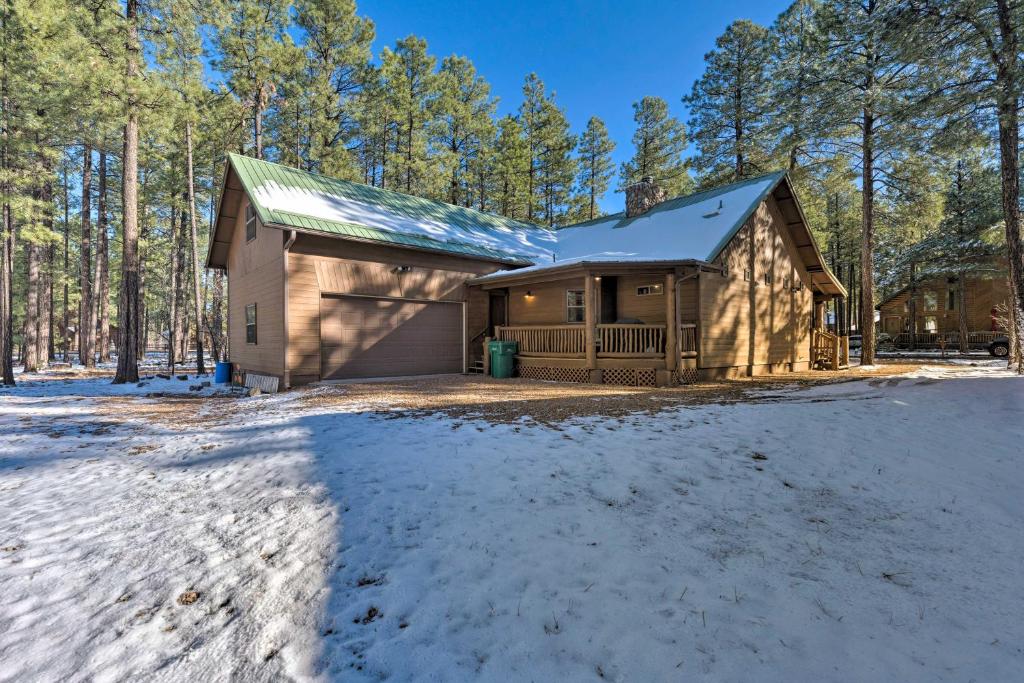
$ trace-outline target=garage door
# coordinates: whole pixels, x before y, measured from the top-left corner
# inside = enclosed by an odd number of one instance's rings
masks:
[[[321,298],[321,366],[323,379],[334,379],[452,373],[463,372],[463,334],[462,307],[460,303],[428,302],[394,299],[338,296]]]

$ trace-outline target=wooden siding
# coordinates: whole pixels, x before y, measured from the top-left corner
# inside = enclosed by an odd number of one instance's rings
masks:
[[[640,320],[645,324],[664,324],[666,320],[666,297],[671,294],[664,291],[666,275],[662,272],[653,274],[640,274],[622,275],[617,278],[617,314],[619,319],[633,319]],[[642,296],[638,296],[636,292],[637,287],[646,285],[660,285],[663,289],[662,293]]]
[[[924,280],[918,284],[913,295],[917,311],[917,333],[925,332],[925,316],[935,316],[938,333],[959,331],[959,309],[947,310],[948,289],[957,290],[956,282],[950,282],[948,277],[943,276]],[[965,285],[965,294],[969,331],[993,331],[991,310],[1001,304],[1006,305],[1009,295],[1006,278],[982,278],[968,276]],[[911,291],[905,291],[880,306],[879,331],[895,335],[910,330],[910,320],[909,303],[911,299]],[[926,309],[926,295],[929,291],[935,293],[935,309]]]
[[[288,363],[293,385],[315,381],[321,377],[320,316],[322,294],[345,294],[408,299],[466,302],[466,334],[470,339],[486,327],[488,294],[478,290],[467,298],[466,279],[500,269],[498,264],[413,250],[300,234],[290,251],[288,260],[289,296],[288,325]],[[475,342],[469,347],[470,361],[477,357],[474,347],[481,345]]]
[[[554,325],[567,323],[566,291],[570,289],[584,289],[584,279],[578,277],[523,286],[509,287],[509,325]],[[637,296],[636,287],[655,284],[665,286],[665,272],[617,275],[616,309],[617,319],[637,319],[646,324],[665,324],[666,298],[665,293],[655,295]],[[681,286],[681,297],[685,303],[683,314],[692,316],[689,320],[696,319],[696,282],[688,281]],[[529,290],[531,297],[525,296]],[[595,266],[595,273],[600,271]]]
[[[679,295],[679,323],[697,322],[698,312],[698,285],[696,279],[683,280],[678,286]]]
[[[284,371],[283,362],[284,292],[283,231],[258,224],[256,238],[248,243],[245,238],[245,210],[248,200],[240,194],[235,226],[228,251],[227,264],[229,295],[229,340],[231,361],[244,371],[282,376]],[[254,302],[257,306],[257,344],[246,344],[245,307]]]
[[[584,279],[580,277],[540,283],[527,286],[509,287],[508,318],[510,325],[567,324],[566,289],[584,289]],[[532,295],[527,296],[528,290]]]
[[[701,273],[701,364],[703,368],[746,367],[756,373],[756,366],[770,366],[783,363],[805,363],[809,358],[813,294],[810,289],[810,277],[800,260],[799,255],[773,198],[762,203],[721,254],[717,263],[726,267],[726,274]],[[804,284],[802,289],[793,292],[792,284],[798,280]],[[770,276],[770,283],[765,281],[766,274]],[[788,277],[790,288],[784,287]]]

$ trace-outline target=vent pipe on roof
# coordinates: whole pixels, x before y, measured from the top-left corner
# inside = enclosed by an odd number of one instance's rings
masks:
[[[657,204],[667,199],[665,191],[654,183],[654,179],[650,176],[644,176],[640,182],[627,186],[626,191],[626,217],[630,218],[641,215]]]

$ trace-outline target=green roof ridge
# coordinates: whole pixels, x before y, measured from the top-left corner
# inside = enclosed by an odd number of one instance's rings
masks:
[[[313,176],[323,181],[327,184],[339,186],[352,192],[358,196],[346,198],[364,201],[371,201],[368,196],[374,195],[391,197],[399,202],[419,205],[423,207],[445,207],[458,213],[481,218],[492,223],[502,225],[510,224],[545,231],[550,229],[538,224],[502,216],[472,208],[410,194],[387,188],[381,188],[357,182],[337,178],[314,171],[299,169],[285,165],[236,153],[227,153],[228,159],[239,160],[243,163],[260,165],[273,167],[283,173],[290,175]]]

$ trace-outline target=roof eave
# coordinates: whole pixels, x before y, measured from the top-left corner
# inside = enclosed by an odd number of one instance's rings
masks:
[[[325,231],[313,230],[275,222],[268,222],[263,226],[288,231],[295,231],[296,233],[322,237],[344,241],[348,241],[369,244],[390,246],[396,248],[428,253],[441,254],[458,258],[519,267],[527,267],[532,264],[530,260],[509,258],[505,259],[477,254],[469,254],[447,250],[442,247],[434,248],[412,245],[392,243],[380,240],[338,234]]]
[[[221,177],[220,191],[218,195],[216,210],[214,214],[214,224],[211,229],[208,239],[208,245],[205,266],[208,269],[222,270],[226,271],[226,263],[212,263],[213,253],[217,228],[219,227],[221,207],[227,188],[227,181],[229,172],[231,168],[230,154],[228,154]]]

